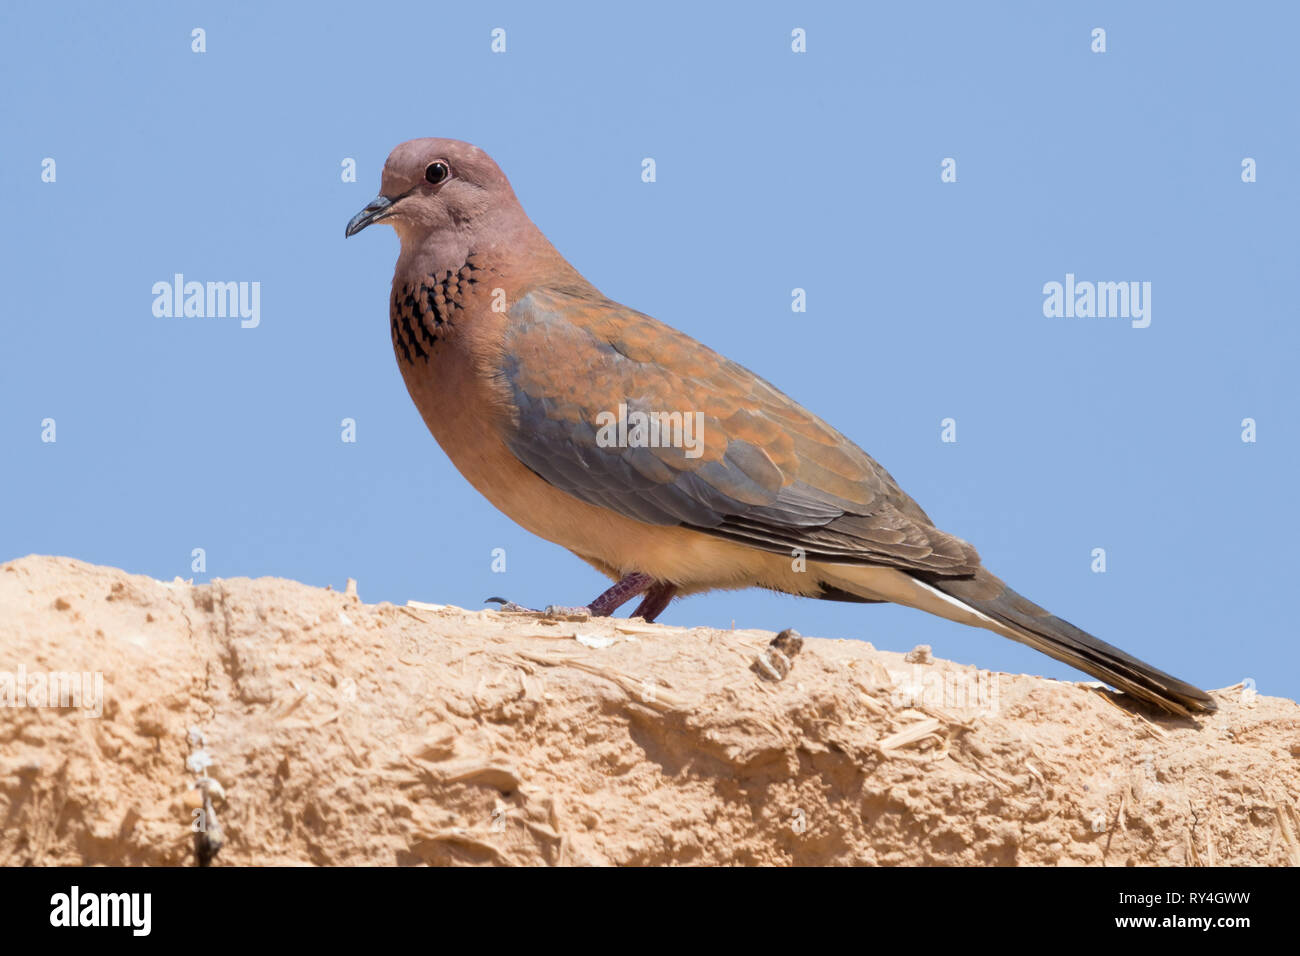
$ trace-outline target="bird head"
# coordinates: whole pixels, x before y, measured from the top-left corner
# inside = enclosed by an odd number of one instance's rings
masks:
[[[373,223],[385,222],[394,227],[404,247],[432,236],[470,229],[494,209],[518,207],[509,183],[494,161],[482,150],[468,143],[451,139],[424,138],[406,141],[393,149],[384,166],[381,193],[348,222],[344,236],[351,237]]]

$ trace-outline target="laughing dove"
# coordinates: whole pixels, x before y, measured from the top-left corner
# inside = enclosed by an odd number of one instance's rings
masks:
[[[617,582],[586,609],[606,616],[636,596],[643,600],[635,613],[651,622],[677,594],[754,587],[836,601],[894,602],[1005,635],[1176,714],[1215,710],[1211,696],[1091,636],[1022,597],[985,569],[972,545],[940,530],[879,464],[838,432],[761,378],[671,327],[605,297],[567,262],[528,218],[500,168],[481,149],[455,140],[419,139],[399,145],[385,162],[381,194],[347,224],[347,237],[378,221],[393,225],[401,244],[390,295],[391,334],[401,374],[428,428],[463,476],[504,513],[533,533],[565,547]]]

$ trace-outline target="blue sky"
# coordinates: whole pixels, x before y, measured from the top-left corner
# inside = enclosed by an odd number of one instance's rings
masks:
[[[0,326],[0,558],[57,553],[167,579],[273,575],[338,587],[354,576],[366,601],[418,599],[474,607],[494,593],[531,605],[585,603],[608,583],[574,556],[515,527],[460,478],[423,426],[393,362],[386,307],[397,237],[380,227],[345,242],[343,224],[377,192],[383,159],[396,143],[422,135],[468,139],[495,156],[530,214],[561,251],[607,295],[677,326],[769,379],[860,444],[947,530],[975,543],[989,567],[1027,596],[1108,641],[1204,687],[1253,678],[1263,694],[1300,695],[1300,647],[1292,620],[1296,550],[1298,146],[1295,7],[1173,4],[657,4],[647,7],[404,4],[324,5],[309,15],[279,4],[9,4],[0,11],[6,320]],[[928,642],[937,655],[994,669],[1074,678],[1077,672],[999,637],[900,608],[844,605],[745,591],[686,598],[665,612],[665,623],[795,629],[903,650]],[[152,287],[179,272],[189,280],[260,282],[260,324],[154,316]],[[1151,321],[1045,317],[1043,285],[1082,280],[1151,282]],[[791,312],[791,289],[806,289],[807,312]],[[791,52],[793,28],[807,30],[807,53]],[[656,159],[657,182],[641,182],[642,158]],[[492,573],[492,549],[506,549],[507,573]],[[357,421],[357,442],[340,441],[342,419]],[[341,182],[343,159],[355,158],[358,182]],[[207,573],[191,572],[192,549],[205,549]],[[941,162],[955,159],[957,182],[940,182]],[[957,442],[941,442],[942,419],[955,419]],[[193,28],[206,30],[206,53],[191,52]],[[1106,29],[1106,53],[1091,52],[1095,27]],[[1257,441],[1242,442],[1242,419],[1256,420]],[[1106,549],[1106,573],[1093,573],[1093,548]],[[489,48],[496,27],[506,30],[506,53]],[[1257,182],[1242,182],[1244,158],[1256,160]],[[57,441],[42,442],[43,420],[54,419]]]

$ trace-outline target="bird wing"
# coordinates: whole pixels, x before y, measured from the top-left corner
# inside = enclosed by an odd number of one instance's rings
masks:
[[[659,321],[595,294],[532,290],[511,307],[499,375],[515,411],[504,441],[523,463],[550,484],[586,502],[650,524],[685,526],[771,552],[788,554],[799,548],[809,559],[888,566],[943,575],[971,575],[981,566],[973,546],[934,527],[921,508],[900,489],[888,472],[853,443],[758,376]],[[631,440],[621,443],[615,427],[621,405],[633,430],[638,413],[667,413],[667,421],[700,424],[698,449],[685,441],[647,448],[630,428]],[[669,439],[693,435],[669,428]]]

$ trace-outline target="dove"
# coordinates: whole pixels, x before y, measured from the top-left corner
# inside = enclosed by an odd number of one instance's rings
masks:
[[[379,222],[393,227],[400,241],[389,301],[390,333],[400,374],[429,431],[464,478],[501,511],[530,532],[569,550],[615,582],[581,611],[603,617],[640,597],[634,615],[653,622],[676,597],[720,589],[764,588],[815,599],[868,603],[891,602],[1004,635],[1171,713],[1187,716],[1217,709],[1210,695],[1094,637],[1021,596],[985,568],[973,545],[938,528],[886,470],[853,442],[762,378],[667,324],[607,298],[566,260],[527,216],[504,173],[482,149],[455,139],[423,138],[397,145],[385,163],[380,194],[348,222],[346,237]]]

